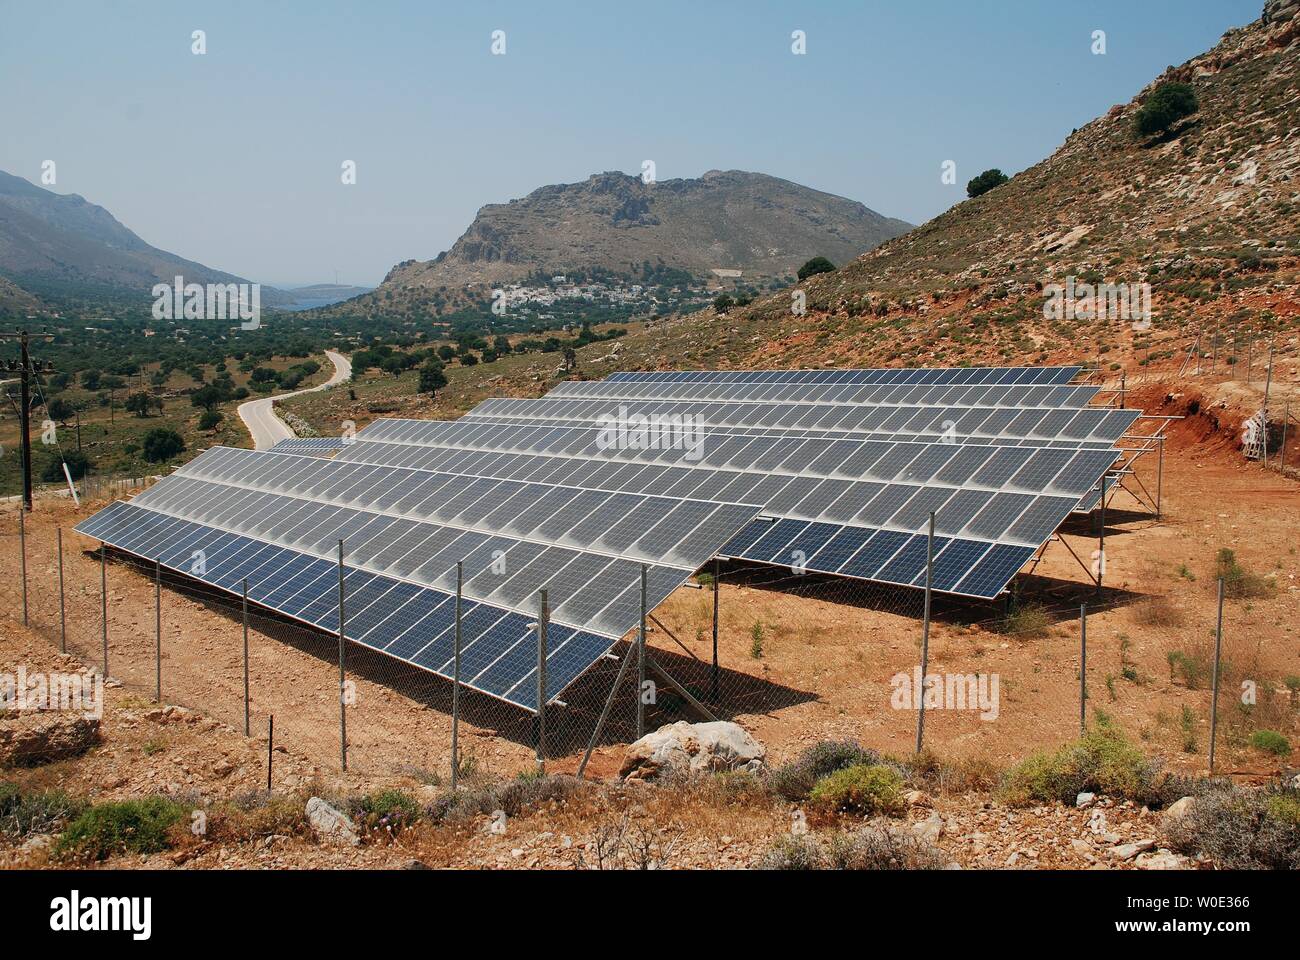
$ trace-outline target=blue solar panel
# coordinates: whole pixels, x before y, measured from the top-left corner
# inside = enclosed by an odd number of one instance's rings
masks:
[[[148,560],[167,561],[168,568],[227,589],[255,567],[266,575],[249,585],[249,598],[262,606],[327,629],[337,630],[337,568],[328,561],[117,501],[77,526],[76,531]],[[349,568],[345,569],[345,633],[348,639],[449,678],[453,655],[454,596],[410,583]],[[463,645],[461,679],[468,686],[531,710],[536,707],[537,636],[526,616],[498,607],[465,599],[462,620]],[[553,699],[613,646],[613,639],[555,624],[548,631],[547,701]],[[196,568],[191,564],[190,549],[201,543],[223,543],[220,559]],[[146,550],[127,549],[127,543],[149,544]],[[287,598],[296,593],[301,599],[296,605]]]

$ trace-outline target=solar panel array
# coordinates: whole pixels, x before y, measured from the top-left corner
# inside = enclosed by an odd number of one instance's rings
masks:
[[[531,710],[535,707],[537,591],[547,589],[551,606],[546,699],[554,699],[640,621],[640,570],[647,569],[647,609],[653,609],[712,557],[719,555],[916,588],[925,582],[928,516],[936,515],[934,589],[968,597],[995,598],[1073,510],[1096,502],[1098,483],[1117,460],[1116,443],[1140,413],[1089,406],[1098,389],[1075,383],[1081,367],[619,373],[604,381],[562,383],[544,399],[489,399],[459,421],[377,420],[354,437],[284,440],[267,453],[214,447],[128,503],[116,503],[77,527],[83,533],[229,591],[249,580],[250,600],[323,629],[338,630],[336,544],[344,540],[349,639],[443,676],[450,670],[456,562],[463,561],[465,668],[467,685]]]

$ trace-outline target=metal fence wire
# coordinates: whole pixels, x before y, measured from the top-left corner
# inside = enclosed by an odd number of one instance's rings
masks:
[[[316,771],[384,777],[405,774],[433,784],[473,775],[508,777],[537,768],[605,777],[617,774],[626,743],[669,722],[720,719],[741,722],[779,763],[817,741],[850,739],[901,757],[921,748],[949,759],[998,767],[1074,740],[1083,728],[1114,721],[1149,750],[1185,767],[1203,770],[1214,751],[1219,772],[1250,772],[1258,763],[1250,747],[1259,730],[1295,732],[1300,691],[1292,625],[1228,571],[1221,608],[1213,574],[1184,578],[1176,590],[1158,592],[1023,576],[1004,603],[992,605],[867,582],[726,560],[714,561],[674,594],[538,715],[353,643],[340,646],[336,633],[304,626],[202,582],[107,549],[71,528],[127,488],[102,489],[76,507],[66,497],[40,496],[34,512],[23,517],[15,502],[0,508],[0,614],[103,673],[143,703],[175,704],[199,711],[264,744],[274,722],[274,745]]]

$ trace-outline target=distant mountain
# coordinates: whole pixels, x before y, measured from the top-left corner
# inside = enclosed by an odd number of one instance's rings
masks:
[[[720,276],[760,279],[791,275],[808,259],[822,254],[838,264],[910,229],[911,224],[876,213],[862,204],[767,175],[740,171],[711,171],[696,179],[676,179],[645,184],[641,178],[617,172],[598,173],[579,183],[543,186],[522,199],[485,206],[452,248],[431,261],[407,261],[395,267],[378,290],[381,294],[392,290],[447,287],[453,293],[473,284],[484,288],[541,273],[558,274],[595,268],[636,277],[645,264],[687,271],[701,281]]]
[[[101,287],[119,292],[138,290],[145,297],[156,282],[170,282],[179,274],[189,283],[236,283],[248,281],[149,245],[121,223],[109,211],[75,194],[57,194],[0,170],[0,275],[33,293]],[[266,307],[286,302],[284,292],[262,286],[262,305]]]

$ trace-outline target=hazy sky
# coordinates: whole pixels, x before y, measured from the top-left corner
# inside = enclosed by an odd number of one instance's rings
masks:
[[[0,168],[38,183],[43,160],[57,162],[56,192],[83,194],[157,247],[263,282],[284,286],[333,280],[374,285],[398,260],[431,258],[454,242],[481,205],[521,196],[543,184],[576,181],[603,169],[636,173],[651,159],[661,180],[735,168],[764,172],[860,201],[882,213],[920,223],[963,198],[965,181],[989,166],[1018,171],[1050,154],[1072,130],[1131,96],[1161,71],[1211,47],[1226,29],[1258,18],[1264,0],[896,0],[892,2],[674,2],[306,2],[77,2],[0,0]],[[941,184],[941,163],[956,161],[959,185]],[[491,54],[492,31],[505,31],[505,56]],[[339,182],[344,160],[356,162],[356,184]],[[191,53],[194,30],[206,31],[206,55]],[[1106,55],[1091,53],[1094,30],[1106,31]],[[795,29],[806,33],[806,55],[790,52]]]

